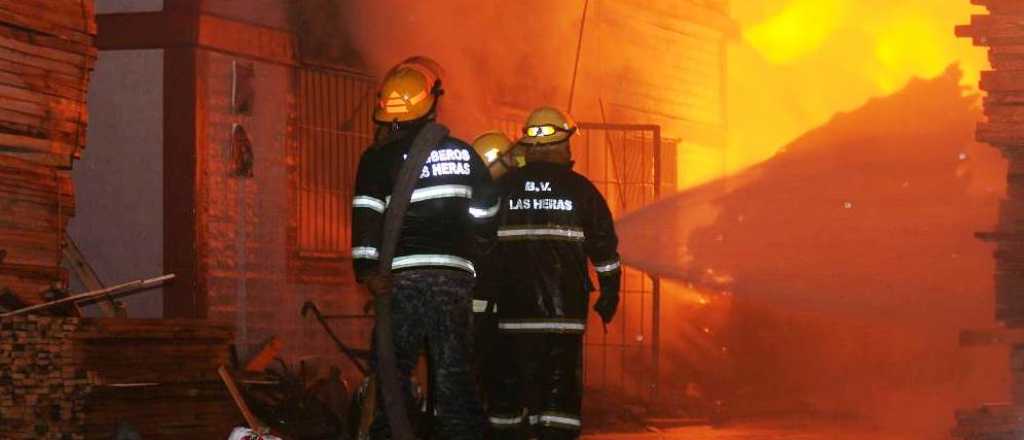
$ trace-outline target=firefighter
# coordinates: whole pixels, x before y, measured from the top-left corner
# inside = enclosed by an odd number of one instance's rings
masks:
[[[499,131],[489,131],[478,136],[472,143],[473,147],[488,167],[492,178],[496,180],[511,170],[526,165],[521,144],[512,141],[503,133]]]
[[[491,131],[480,135],[471,143],[474,149],[488,167],[492,179],[497,180],[510,170],[521,166],[525,163],[521,153],[517,148],[518,144],[514,143],[503,133],[499,131]],[[494,293],[497,289],[495,277],[482,277],[478,283],[474,297],[474,319],[475,335],[483,337],[486,332],[486,320],[495,313]],[[492,241],[481,243],[482,253],[491,256]],[[482,354],[486,344],[481,337],[476,342],[478,353]],[[494,274],[498,271],[485,269],[480,271],[482,275]],[[490,199],[497,201],[496,188],[490,187],[493,195]],[[480,215],[497,214],[496,213],[476,213]]]
[[[481,230],[488,216],[474,217],[471,212],[495,212],[497,201],[484,198],[491,180],[486,166],[471,146],[458,139],[447,137],[433,147],[419,175],[406,212],[390,272],[378,270],[383,220],[396,177],[415,138],[426,123],[434,120],[442,92],[440,67],[428,59],[413,58],[394,67],[385,76],[379,89],[377,106],[373,118],[380,128],[374,145],[362,155],[358,166],[353,203],[352,254],[356,278],[372,292],[390,292],[395,356],[404,391],[409,395],[410,377],[422,347],[427,346],[437,434],[444,439],[481,439],[484,418],[470,366],[472,300],[475,272],[474,264],[476,240],[473,235]],[[379,404],[371,438],[388,438],[391,431]]]
[[[588,259],[595,268],[601,292],[593,308],[607,326],[614,316],[619,302],[620,268],[616,233],[607,203],[591,182],[573,171],[569,141],[578,129],[568,115],[554,108],[541,107],[528,117],[520,143],[524,145],[526,165],[510,173],[497,184],[502,198],[497,220],[497,251],[501,259],[502,288],[498,298],[500,353],[507,356],[497,362],[501,368],[489,411],[489,419],[496,438],[522,439],[534,436],[543,440],[578,438],[581,425],[580,413],[582,394],[582,348],[591,283],[588,272]]]
[[[493,387],[494,370],[491,355],[495,346],[497,326],[496,318],[497,314],[495,295],[498,290],[498,279],[493,275],[498,273],[500,262],[495,260],[493,249],[493,239],[481,243],[480,274],[473,298],[475,363],[478,383],[480,387],[482,400],[486,409],[488,395]],[[491,131],[480,135],[472,143],[473,147],[488,167],[492,179],[497,180],[509,171],[526,164],[520,147],[500,131]],[[491,213],[477,213],[484,215],[495,215],[497,210]],[[495,195],[491,200],[498,200]],[[497,191],[493,186],[491,191]]]

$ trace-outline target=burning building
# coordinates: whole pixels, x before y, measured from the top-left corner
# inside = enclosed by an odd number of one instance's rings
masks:
[[[71,230],[104,278],[121,279],[138,272],[173,272],[179,277],[173,285],[127,300],[132,316],[205,318],[233,324],[243,354],[273,335],[288,341],[284,352],[295,358],[323,353],[330,343],[317,327],[299,317],[300,305],[309,300],[339,314],[360,315],[367,296],[356,287],[350,271],[349,217],[355,163],[371,138],[370,110],[376,77],[389,65],[411,54],[428,54],[446,67],[446,92],[440,118],[465,140],[489,129],[501,128],[516,136],[527,109],[547,103],[571,107],[585,134],[576,147],[577,168],[597,181],[618,214],[641,207],[712,168],[720,168],[725,145],[724,86],[726,43],[733,31],[725,2],[692,3],[680,8],[658,3],[642,6],[616,2],[545,5],[546,15],[530,14],[540,4],[474,5],[472,15],[454,13],[465,5],[404,2],[262,1],[257,8],[246,2],[212,0],[200,2],[99,2],[99,60],[91,92],[93,153],[75,168],[80,198],[104,200],[81,211]],[[592,343],[604,347],[616,341],[631,347],[600,354],[610,364],[594,370],[625,388],[627,354],[644,353],[648,367],[656,364],[656,282],[637,271],[626,278],[636,302],[626,301],[623,325]],[[355,320],[338,328],[351,345],[366,346],[370,322]],[[451,44],[440,39],[458,25],[482,37]],[[648,396],[654,383],[630,383],[633,394]],[[123,212],[111,220],[109,211]]]
[[[367,347],[372,320],[364,312],[369,296],[353,279],[349,233],[355,166],[374,133],[370,118],[377,81],[386,68],[412,54],[429,55],[446,68],[440,120],[463,140],[497,128],[516,138],[528,110],[546,104],[568,109],[582,128],[573,145],[575,169],[594,181],[619,220],[627,262],[620,315],[607,332],[588,331],[584,366],[591,415],[648,424],[653,414],[693,415],[683,408],[697,400],[744,402],[736,412],[751,414],[810,408],[837,413],[920,404],[926,411],[896,414],[914,430],[946,430],[929,418],[997,394],[1003,375],[982,377],[991,357],[967,358],[946,341],[961,328],[985,327],[991,307],[991,249],[971,234],[993,228],[1004,163],[972,140],[977,97],[963,90],[983,67],[946,45],[951,33],[936,34],[932,11],[958,17],[969,2],[941,8],[910,0],[882,19],[871,2],[786,0],[768,2],[607,0],[494,2],[384,0],[99,0],[51,5],[38,0],[39,19],[0,0],[1,61],[5,66],[40,48],[26,71],[0,67],[0,86],[24,76],[54,87],[58,101],[16,94],[0,108],[0,200],[32,196],[17,224],[0,212],[0,286],[24,303],[39,303],[47,290],[94,290],[95,286],[173,272],[175,280],[124,299],[127,317],[179,323],[214,363],[229,362],[219,349],[233,344],[237,360],[278,355],[289,362],[338,366],[352,384],[362,376],[315,321],[302,315],[309,301],[336,318],[330,324],[345,345]],[[43,340],[84,328],[93,333],[153,334],[168,349],[146,352],[151,359],[173,352],[175,333],[144,324],[126,329],[73,323],[61,327],[33,324]],[[223,414],[225,394],[175,383],[174,392],[207,398],[211,414]],[[72,280],[59,263],[66,249],[87,257],[93,271],[71,259]],[[109,433],[113,419],[98,418],[90,433]],[[84,307],[86,317],[113,311]]]

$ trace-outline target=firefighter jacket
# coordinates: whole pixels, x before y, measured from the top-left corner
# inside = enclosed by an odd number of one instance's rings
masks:
[[[498,300],[499,330],[504,333],[582,333],[585,327],[591,285],[587,267],[588,259],[594,265],[602,292],[618,294],[620,279],[620,264],[613,221],[607,203],[591,182],[571,170],[571,165],[537,162],[513,171],[499,180],[498,187],[502,198],[497,219],[497,256],[501,262],[501,292]]]
[[[487,191],[492,183],[488,169],[472,147],[457,139],[449,137],[433,148],[421,171],[403,222],[392,267],[395,272],[412,269],[437,268],[464,271],[474,275],[478,244],[493,232],[493,218],[498,210],[493,190]],[[386,143],[376,145],[364,152],[359,162],[352,208],[352,258],[357,280],[362,281],[369,272],[377,269],[384,216],[396,178],[415,137],[415,132]]]

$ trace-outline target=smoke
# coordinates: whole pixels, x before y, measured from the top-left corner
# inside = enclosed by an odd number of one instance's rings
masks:
[[[960,329],[993,326],[992,247],[973,238],[974,232],[994,229],[998,203],[1004,192],[1005,164],[996,150],[973,141],[974,127],[981,115],[973,96],[962,96],[959,69],[952,68],[935,80],[915,80],[899,93],[875,100],[800,137],[771,159],[737,176],[687,191],[619,220],[624,259],[634,266],[714,292],[728,291],[729,295],[710,295],[712,304],[726,297],[731,305],[729,321],[711,341],[729,348],[733,370],[727,376],[746,402],[792,406],[798,403],[820,410],[871,416],[879,422],[919,432],[943,432],[951,426],[953,408],[1005,396],[1005,353],[958,349],[957,334]],[[667,295],[665,310],[689,310],[689,295]],[[692,363],[690,347],[669,347],[683,363]],[[667,341],[690,329],[676,327],[663,330]],[[670,323],[704,318],[691,310],[688,318],[676,316]]]
[[[438,120],[452,127],[454,134],[470,139],[481,132],[495,128],[493,118],[502,114],[501,105],[529,108],[548,103],[566,107],[584,1],[557,1],[486,2],[465,0],[439,1],[379,0],[371,2],[348,2],[350,8],[344,14],[349,32],[372,73],[378,76],[396,63],[412,55],[423,55],[433,58],[445,67],[444,89]]]

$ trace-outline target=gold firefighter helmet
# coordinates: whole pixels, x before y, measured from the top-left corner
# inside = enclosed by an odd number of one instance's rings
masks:
[[[528,146],[554,144],[565,141],[577,131],[576,122],[566,113],[552,107],[540,107],[530,114],[523,129],[524,135],[519,142]]]
[[[378,90],[376,107],[373,116],[374,121],[382,124],[403,123],[433,116],[438,99],[443,92],[440,81],[444,71],[439,64],[427,57],[412,57],[400,63],[387,72]]]
[[[503,133],[499,131],[491,131],[478,136],[472,143],[473,147],[483,160],[491,172],[492,177],[496,178],[500,176],[510,169],[525,165],[525,159],[518,148],[518,143],[513,142]]]

